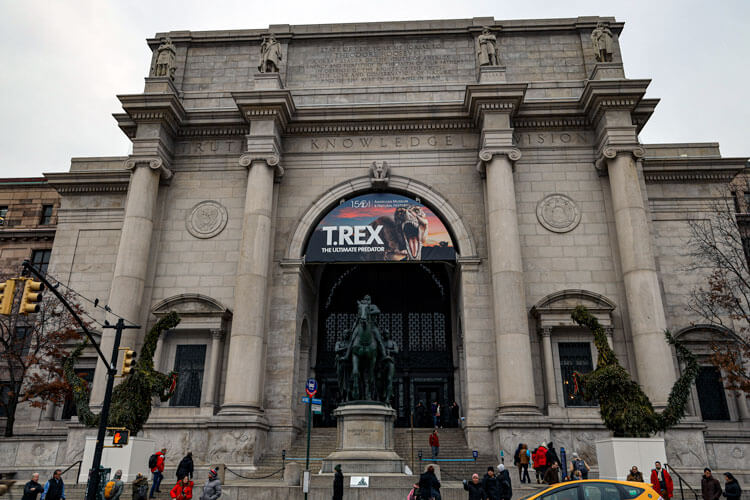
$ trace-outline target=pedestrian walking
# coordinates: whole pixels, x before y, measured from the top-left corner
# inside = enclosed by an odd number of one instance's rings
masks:
[[[493,467],[489,466],[485,475],[482,481],[483,488],[485,493],[486,500],[501,500],[501,487],[499,479],[496,475]]]
[[[521,443],[518,455],[518,459],[519,479],[521,483],[531,483],[531,482],[528,470],[531,459],[531,454],[526,443]]]
[[[435,474],[433,465],[428,465],[424,473],[421,474],[418,485],[419,489],[420,500],[441,500],[440,491],[440,483]]]
[[[549,442],[547,447],[546,458],[546,463],[548,467],[555,463],[557,463],[559,467],[562,463],[559,457],[556,450],[555,450],[553,442]]]
[[[639,471],[637,466],[633,465],[631,468],[629,473],[626,479],[628,481],[641,482],[645,482],[642,473]]]
[[[437,458],[439,453],[439,439],[437,429],[438,428],[434,428],[432,433],[429,437],[429,445],[431,446],[432,454],[432,459]]]
[[[342,468],[341,464],[337,464],[334,468],[335,473],[333,483],[333,491],[332,500],[343,500],[344,481],[344,477],[342,472]]]
[[[415,408],[414,417],[414,421],[413,423],[415,427],[427,427],[426,420],[426,409],[422,401],[419,401]]]
[[[191,479],[193,478],[194,466],[192,455],[192,452],[188,451],[185,457],[179,462],[176,472],[176,476],[178,480],[186,475]]]
[[[138,473],[132,485],[132,500],[146,500],[148,496],[149,492],[149,487],[147,478],[140,473]]]
[[[160,493],[160,485],[163,478],[163,474],[165,465],[166,448],[162,448],[160,451],[152,455],[149,459],[149,468],[153,475],[153,481],[149,496],[150,499],[154,499],[154,492]]]
[[[588,472],[590,471],[590,467],[588,465],[584,460],[580,458],[578,454],[574,452],[572,455],[572,457],[569,468],[569,473],[570,477],[574,476],[575,471],[579,471],[583,480],[588,479]]]
[[[170,498],[177,500],[192,500],[192,493],[194,485],[193,481],[191,481],[187,475],[180,479],[175,485],[170,492]]]
[[[23,493],[22,500],[37,500],[38,495],[42,493],[44,489],[38,481],[39,479],[39,473],[33,473],[30,480],[25,484]]]
[[[121,496],[124,489],[124,484],[122,480],[122,471],[118,469],[115,473],[113,479],[107,482],[105,486],[104,493],[104,498],[107,500],[119,500]]]
[[[560,482],[559,467],[557,462],[553,462],[547,469],[544,476],[544,483],[551,485],[556,484]]]
[[[662,467],[660,461],[655,461],[655,467],[651,472],[651,478],[650,478],[652,486],[656,493],[660,495],[663,499],[667,500],[673,497],[673,482],[669,473]]]
[[[56,469],[53,474],[52,478],[47,481],[41,496],[41,500],[65,500],[65,493],[64,482],[61,477],[62,469]]]
[[[512,497],[512,486],[509,471],[506,470],[504,464],[498,464],[498,478],[500,485],[500,496],[501,500],[510,500]]]
[[[203,491],[200,497],[200,500],[217,500],[222,496],[221,482],[218,476],[216,469],[211,468],[208,473],[208,479],[203,487]],[[334,494],[334,500],[336,499]]]
[[[725,484],[724,491],[723,495],[729,500],[740,500],[742,492],[741,488],[738,481],[735,478],[730,472],[724,472]]]
[[[545,443],[541,443],[534,452],[532,456],[533,458],[534,470],[535,468],[537,482],[538,484],[542,482],[544,478],[545,474],[547,470],[547,449]]]
[[[703,500],[719,500],[722,495],[721,485],[717,479],[713,477],[710,469],[706,467],[701,481],[701,492]]]
[[[486,500],[486,497],[484,489],[479,479],[479,475],[475,473],[472,477],[471,481],[463,480],[463,487],[468,493],[468,500]]]
[[[453,427],[459,427],[460,415],[460,408],[457,402],[453,401],[450,407],[450,411],[451,425]]]

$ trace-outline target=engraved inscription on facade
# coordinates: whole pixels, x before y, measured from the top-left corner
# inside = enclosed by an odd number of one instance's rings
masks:
[[[421,134],[380,136],[345,136],[311,137],[296,137],[288,138],[285,142],[285,153],[293,153],[340,152],[361,152],[446,149],[474,149],[478,147],[478,138],[477,134],[464,133]]]
[[[568,146],[589,145],[593,144],[593,134],[589,131],[582,131],[541,132],[518,132],[514,133],[514,141],[517,146],[540,147],[553,147]]]
[[[217,140],[187,141],[177,143],[176,150],[176,154],[181,155],[204,155],[227,154],[240,154],[242,150],[243,140],[215,139]]]
[[[475,58],[473,52],[473,40],[467,37],[447,38],[414,38],[348,39],[314,43],[296,42],[290,46],[288,68],[289,80],[287,85],[291,87],[312,84],[316,86],[355,86],[369,83],[400,84],[419,82],[468,82],[475,78]]]

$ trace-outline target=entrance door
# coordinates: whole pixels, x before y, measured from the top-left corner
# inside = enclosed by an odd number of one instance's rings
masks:
[[[432,403],[437,402],[442,405],[444,401],[442,386],[422,383],[414,383],[415,392],[414,397],[416,408],[415,406],[414,423],[414,427],[433,427],[431,407]],[[425,411],[418,407],[419,402],[423,403]]]

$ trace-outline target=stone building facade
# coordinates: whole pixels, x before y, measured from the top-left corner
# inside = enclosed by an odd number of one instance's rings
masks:
[[[391,329],[415,359],[435,360],[433,366],[409,365],[399,380],[393,407],[407,420],[417,400],[458,400],[468,446],[484,454],[511,454],[519,442],[553,441],[596,462],[594,439],[608,435],[594,407],[583,404],[569,388],[571,367],[583,370],[597,359],[591,336],[571,323],[570,310],[583,302],[606,324],[616,353],[657,407],[664,405],[680,367],[662,336],[665,327],[679,333],[704,355],[711,333],[685,309],[689,292],[703,277],[685,270],[689,219],[705,216],[709,201],[746,166],[746,158],[722,158],[717,144],[642,144],[637,137],[659,102],[644,96],[650,80],[626,79],[618,42],[624,24],[612,18],[583,17],[575,19],[508,21],[480,18],[459,20],[315,25],[272,25],[269,29],[158,34],[148,42],[155,56],[142,94],[118,96],[125,111],[114,116],[134,147],[129,157],[74,158],[69,172],[46,175],[62,198],[50,272],[74,289],[107,302],[112,311],[147,328],[168,311],[179,311],[183,322],[160,342],[155,364],[184,373],[185,399],[155,407],[144,433],[178,454],[190,448],[199,464],[222,462],[246,468],[290,445],[302,428],[304,379],[316,375],[330,394],[336,385],[329,372],[331,346],[360,294],[370,293],[386,315]],[[427,262],[312,262],[307,258],[312,233],[333,209],[371,192],[404,196],[431,211],[445,228],[456,256]],[[708,374],[705,385],[696,388],[688,418],[666,434],[668,462],[680,470],[697,471],[706,465],[747,472],[750,414],[746,397],[728,393]],[[71,463],[81,455],[83,429],[72,422],[67,436],[43,444],[60,463]],[[272,63],[261,57],[260,44],[271,33],[276,46]],[[91,404],[101,403],[105,379],[97,373],[92,387]],[[128,330],[122,344],[139,346],[145,331]],[[591,36],[600,24],[609,34],[595,46]],[[723,405],[712,421],[702,416],[717,404]],[[105,353],[113,340],[106,331],[102,341]],[[433,309],[424,296],[442,297]],[[101,310],[90,311],[101,323],[107,318]]]

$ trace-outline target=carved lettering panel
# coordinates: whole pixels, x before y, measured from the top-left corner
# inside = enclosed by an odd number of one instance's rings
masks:
[[[286,138],[284,146],[286,153],[354,152],[399,151],[423,151],[443,149],[476,149],[478,145],[478,135],[471,133],[437,133],[433,134],[425,134],[368,136],[342,136],[300,137]]]
[[[456,82],[467,83],[475,81],[475,58],[473,40],[467,36],[434,38],[419,37],[381,38],[354,38],[320,41],[294,41],[289,48],[288,76],[287,87],[313,86],[318,87],[357,86],[371,84],[405,84],[435,82]]]

